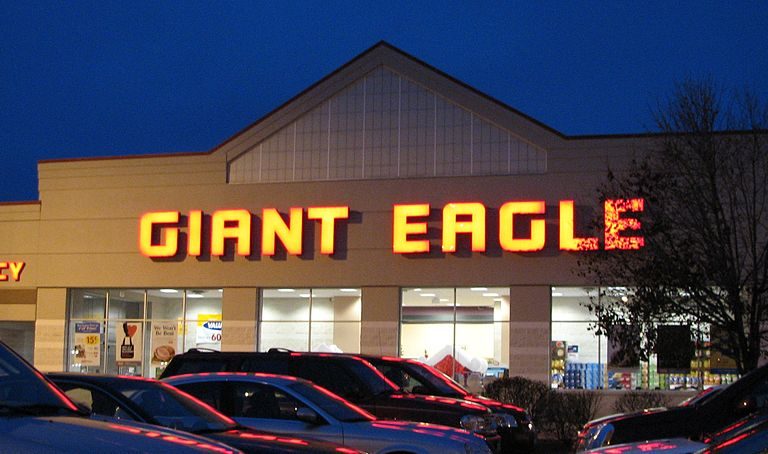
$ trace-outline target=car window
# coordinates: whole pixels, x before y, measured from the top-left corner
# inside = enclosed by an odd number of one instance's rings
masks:
[[[175,386],[190,394],[212,407],[221,411],[223,410],[224,400],[224,388],[226,384],[223,382],[202,382],[198,383],[192,383]]]
[[[219,359],[206,357],[206,358],[195,359],[189,358],[182,360],[180,365],[174,370],[174,375],[177,375],[206,372],[220,372],[227,371],[228,362],[224,359]]]
[[[241,364],[240,371],[247,372],[257,372],[278,374],[285,375],[291,375],[291,360],[287,358],[277,358],[264,356],[246,358]]]
[[[92,413],[103,416],[110,417],[117,417],[121,419],[125,419],[136,420],[133,416],[120,408],[119,402],[101,391],[89,387],[65,383],[59,383],[59,385],[72,400],[88,408]]]
[[[271,386],[254,383],[240,382],[232,383],[233,401],[233,416],[238,417],[275,419],[286,419],[291,420],[296,419],[296,410],[303,405],[298,401],[281,390]]]
[[[418,387],[427,388],[427,383],[421,381],[416,377],[410,374],[402,368],[399,364],[393,365],[382,363],[380,363],[375,365],[382,373],[385,377],[397,385],[402,390],[408,392],[413,392],[414,388]]]
[[[768,377],[766,377],[752,388],[747,398],[753,401],[756,407],[755,409],[763,409],[768,408]]]
[[[355,401],[360,399],[366,395],[360,383],[346,368],[334,361],[324,360],[325,358],[309,358],[305,361],[297,362],[296,376],[304,378],[341,396],[347,399]]]
[[[0,410],[4,413],[31,406],[35,406],[42,411],[43,406],[50,406],[52,411],[62,410],[75,411],[75,406],[58,389],[45,379],[30,365],[22,358],[0,342]]]

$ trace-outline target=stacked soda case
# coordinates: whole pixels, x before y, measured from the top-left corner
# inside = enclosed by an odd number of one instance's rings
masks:
[[[566,363],[565,367],[564,380],[565,388],[570,389],[599,389],[603,387],[603,365],[596,363]]]

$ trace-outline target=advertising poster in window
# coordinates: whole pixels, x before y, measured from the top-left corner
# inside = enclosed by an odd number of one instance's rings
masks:
[[[691,368],[691,362],[694,358],[695,346],[693,341],[690,327],[683,325],[663,325],[658,327],[658,337],[656,347],[656,351],[658,360],[657,365],[659,373],[689,373]]]
[[[196,334],[196,343],[197,347],[208,348],[220,351],[221,347],[222,329],[221,314],[198,314],[198,318]]]
[[[616,370],[626,369],[633,371],[640,366],[640,357],[638,349],[627,345],[623,345],[621,339],[628,336],[624,333],[630,328],[624,325],[614,326],[608,337],[607,353],[608,359],[608,368]]]
[[[74,347],[74,351],[75,361],[82,366],[100,366],[101,358],[101,322],[75,322]]]
[[[142,322],[124,322],[121,324],[117,323],[116,341],[117,339],[117,350],[116,361],[118,365],[142,363]]]
[[[166,322],[154,322],[152,326],[152,362],[167,362],[171,360],[176,353],[178,337],[178,322],[174,321]]]

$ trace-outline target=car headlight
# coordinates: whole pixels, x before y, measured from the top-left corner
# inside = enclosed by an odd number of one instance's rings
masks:
[[[501,427],[510,428],[514,428],[518,427],[518,423],[514,416],[510,414],[506,413],[494,413],[495,420],[497,425]]]
[[[598,448],[609,444],[614,431],[614,426],[609,423],[604,423],[595,425],[587,429],[583,436],[583,440],[580,441],[579,446],[579,450],[586,450]]]
[[[460,420],[461,428],[472,432],[483,433],[497,430],[495,420],[478,415],[473,415],[464,415]]]

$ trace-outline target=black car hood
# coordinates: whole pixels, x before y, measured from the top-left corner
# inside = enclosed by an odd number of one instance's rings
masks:
[[[697,435],[697,430],[691,422],[695,422],[697,418],[692,418],[695,409],[691,407],[673,407],[668,409],[656,409],[645,412],[617,415],[604,421],[613,425],[614,432],[611,438],[611,444],[623,443],[642,440],[681,437],[689,437]]]

